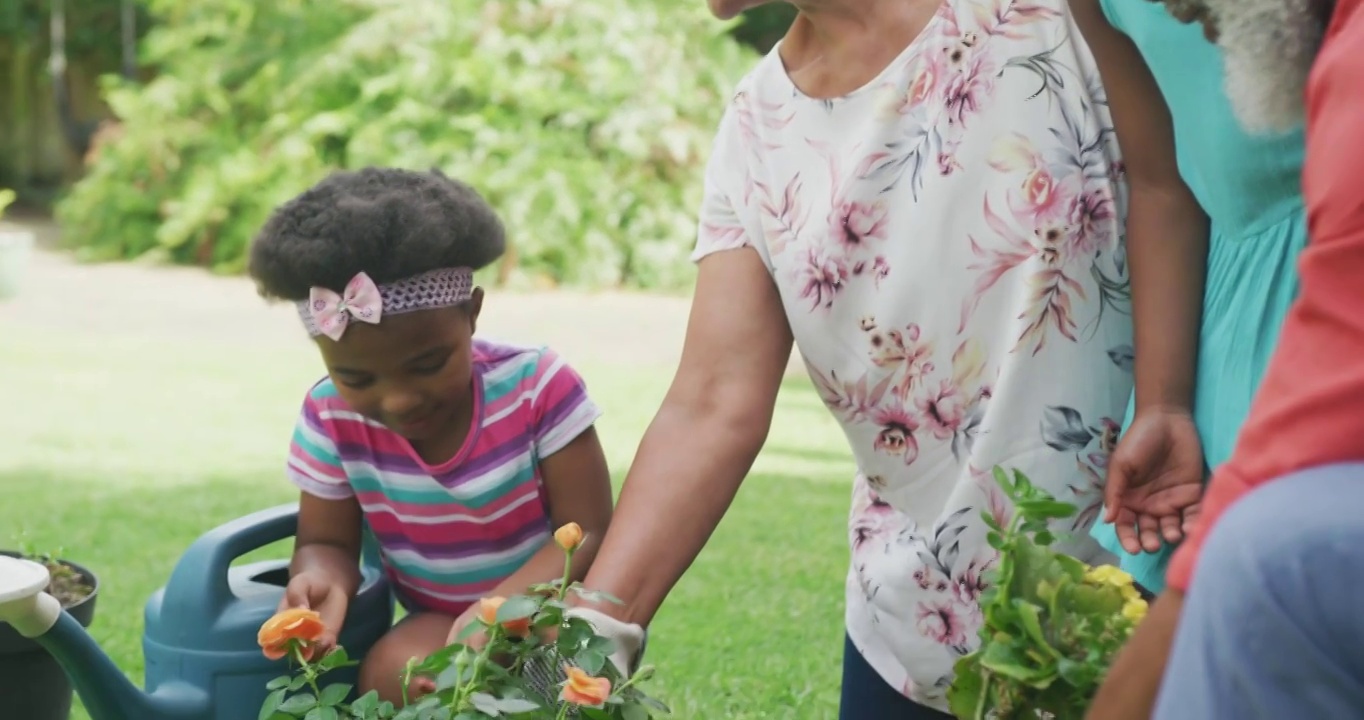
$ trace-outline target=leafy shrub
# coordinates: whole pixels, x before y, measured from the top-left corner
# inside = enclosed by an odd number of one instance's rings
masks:
[[[749,9],[744,12],[739,23],[733,30],[735,40],[751,47],[760,53],[768,53],[787,32],[797,13],[796,7],[784,2],[774,2]]]
[[[144,61],[161,67],[161,76],[141,88],[108,78],[106,95],[121,123],[100,138],[87,175],[57,208],[69,241],[94,260],[133,257],[151,253],[232,273],[242,269],[249,240],[272,208],[335,169],[376,165],[441,169],[478,187],[503,215],[522,276],[567,284],[677,287],[686,284],[702,166],[724,101],[752,58],[694,2],[619,0],[151,0],[157,23],[143,44]]]

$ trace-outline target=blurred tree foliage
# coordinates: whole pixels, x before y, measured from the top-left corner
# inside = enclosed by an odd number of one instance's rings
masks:
[[[66,53],[73,62],[87,62],[97,67],[117,69],[120,55],[120,20],[121,0],[66,0]],[[45,54],[48,47],[50,0],[0,0],[0,45],[12,46],[25,45],[40,46]],[[145,15],[138,6],[138,20],[145,20]]]
[[[57,207],[69,241],[95,260],[152,255],[229,272],[241,271],[249,240],[272,209],[334,169],[379,165],[441,169],[478,187],[504,216],[522,276],[564,284],[680,287],[692,277],[686,258],[692,243],[704,160],[724,102],[753,57],[706,14],[702,2],[606,0],[147,0],[156,22],[142,44],[142,62],[159,67],[159,76],[142,87],[107,78],[106,97],[120,123],[99,138],[86,176]]]
[[[795,7],[785,2],[772,2],[746,11],[742,17],[741,21],[733,30],[734,37],[740,42],[750,46],[761,53],[767,53],[786,32],[797,14]]]

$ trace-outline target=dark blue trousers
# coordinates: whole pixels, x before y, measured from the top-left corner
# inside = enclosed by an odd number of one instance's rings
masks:
[[[930,720],[951,719],[951,716],[914,702],[905,697],[896,689],[887,684],[865,660],[849,638],[845,638],[842,685],[839,719],[844,720]]]

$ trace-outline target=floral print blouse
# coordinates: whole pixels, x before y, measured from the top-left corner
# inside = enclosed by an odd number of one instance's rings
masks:
[[[954,662],[976,644],[985,571],[995,562],[981,513],[1006,522],[1012,511],[990,477],[994,466],[1016,468],[1081,512],[1055,528],[1068,539],[1059,546],[1088,561],[1101,553],[1085,532],[1100,510],[1102,478],[1132,386],[1132,331],[1123,232],[1127,200],[1120,157],[1094,61],[1063,0],[946,0],[922,34],[870,84],[843,98],[817,101],[793,86],[775,49],[742,81],[723,118],[708,171],[695,258],[722,251],[757,251],[777,286],[800,351],[824,401],[843,427],[857,464],[849,526],[851,565],[847,580],[847,630],[856,647],[888,682],[916,701],[942,709]]]

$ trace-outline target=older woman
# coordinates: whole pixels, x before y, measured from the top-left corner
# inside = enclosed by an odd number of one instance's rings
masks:
[[[984,573],[994,561],[981,513],[1007,518],[1012,510],[989,477],[993,466],[1017,468],[1085,513],[1061,526],[1069,553],[1092,560],[1101,552],[1084,531],[1100,507],[1105,464],[1132,387],[1132,304],[1136,303],[1138,405],[1150,409],[1152,431],[1197,454],[1189,411],[1206,224],[1176,171],[1169,118],[1136,50],[1106,24],[1097,0],[883,0],[805,0],[787,37],[739,84],[721,122],[707,176],[695,255],[699,271],[681,366],[631,468],[615,518],[586,583],[625,599],[625,605],[589,608],[586,616],[611,633],[646,624],[717,525],[764,441],[793,338],[822,397],[846,433],[857,466],[852,488],[842,715],[846,718],[938,717],[956,660],[975,646]],[[758,0],[711,0],[716,16],[732,17]],[[1159,470],[1168,458],[1154,452],[1146,465]]]

